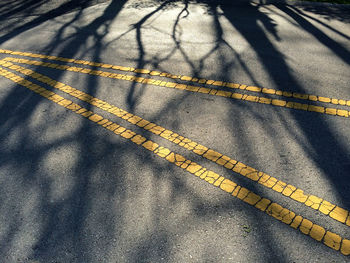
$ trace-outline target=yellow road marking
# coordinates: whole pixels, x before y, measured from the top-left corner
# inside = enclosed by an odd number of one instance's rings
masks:
[[[137,69],[132,67],[128,67],[90,61],[73,59],[48,55],[29,53],[31,52],[23,52],[0,49],[0,53],[31,57],[52,60],[54,60],[71,63],[86,65],[97,67],[110,69],[136,73],[141,74],[145,74],[153,76],[157,76],[174,79],[178,79],[184,81],[221,87],[225,87],[233,89],[244,90],[259,93],[280,96],[290,98],[290,97],[302,100],[315,101],[324,103],[328,103],[336,105],[349,106],[350,108],[350,100],[345,99],[341,99],[331,98],[314,95],[300,93],[267,88],[263,88],[241,84],[234,83],[215,80],[210,80],[203,78],[194,77],[168,73],[154,70],[142,69]],[[302,107],[303,106],[297,105],[295,109]],[[309,110],[314,111],[318,112],[318,111],[322,109]],[[340,113],[339,116],[346,115],[345,113]],[[291,103],[290,108],[295,108]],[[329,113],[332,115],[338,115],[336,111],[335,114]],[[322,113],[324,113],[324,108]]]
[[[209,170],[177,153],[176,153],[165,147],[163,147],[152,141],[124,127],[80,106],[65,98],[36,84],[0,67],[0,75],[14,82],[35,92],[59,105],[64,107],[78,114],[128,140],[147,149],[162,158],[168,161],[211,184],[255,207],[278,220],[294,228],[316,240],[335,250],[339,251],[345,255],[350,255],[350,240],[343,238],[339,235],[327,230],[323,227],[314,223],[307,219],[280,205],[258,195],[244,187],[240,186],[231,180],[225,178],[214,172]]]
[[[208,88],[202,87],[163,81],[155,79],[151,79],[129,75],[113,73],[99,70],[95,70],[87,68],[75,67],[46,62],[8,57],[7,57],[3,60],[10,62],[10,61],[18,63],[47,67],[62,70],[77,72],[111,78],[125,80],[133,82],[138,82],[150,85],[160,86],[199,93],[203,93],[216,96],[220,96],[240,100],[288,108],[319,113],[344,117],[350,117],[350,111],[340,109],[330,108],[309,104],[305,104],[289,101],[268,98],[238,93],[234,93],[229,91],[225,91],[212,88]]]
[[[280,180],[265,173],[257,170],[243,163],[231,158],[181,135],[126,111],[122,109],[65,84],[52,79],[34,71],[11,63],[11,62],[0,60],[0,65],[22,73],[49,85],[66,93],[112,114],[159,136],[199,155],[241,175],[260,184],[296,201],[321,212],[337,221],[350,226],[350,212],[323,199],[313,195],[305,194],[303,190]]]

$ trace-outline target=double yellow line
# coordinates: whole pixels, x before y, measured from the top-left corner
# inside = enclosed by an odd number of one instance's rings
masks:
[[[301,189],[295,186],[282,181],[263,172],[255,169],[247,165],[232,158],[200,144],[192,140],[167,129],[154,123],[152,123],[140,117],[108,103],[62,83],[56,81],[48,77],[41,74],[12,63],[7,59],[3,59],[0,63],[3,67],[7,67],[13,70],[19,71],[24,74],[52,86],[65,92],[72,96],[91,104],[97,107],[110,112],[118,117],[125,119],[127,121],[164,138],[170,141],[222,166],[255,181],[264,186],[282,194],[296,201],[321,212],[340,222],[350,226],[350,212],[319,197],[307,194]],[[17,61],[17,59],[10,59],[13,61]]]
[[[225,178],[187,159],[180,155],[170,151],[170,150],[144,138],[125,128],[85,109],[78,105],[64,98],[6,70],[2,69],[0,74],[75,112],[126,138],[138,144],[142,144],[145,148],[152,151],[158,155],[198,176],[208,182],[215,185],[248,203],[264,211],[283,222],[290,225],[295,228],[299,227],[300,231],[319,241],[323,240],[326,245],[338,250],[339,248],[343,254],[348,255],[350,252],[350,241],[339,236],[315,224],[308,220],[296,215],[291,211],[265,198],[263,198]],[[292,198],[322,212],[343,223],[349,224],[349,212],[322,199],[311,195],[305,195],[303,191],[267,175],[239,162],[164,128],[125,111],[108,103],[93,97],[85,93],[45,76],[7,61],[0,61],[1,65],[20,72],[24,74],[65,92],[75,97],[100,108],[154,133],[202,156],[264,185],[274,190]]]
[[[131,75],[113,73],[113,72],[97,70],[86,68],[65,65],[47,62],[15,58],[10,57],[5,60],[14,62],[47,67],[63,70],[71,71],[111,78],[143,83],[150,85],[161,86],[183,90],[230,98],[233,99],[270,105],[300,110],[344,117],[350,117],[350,112],[348,110],[311,104],[300,103],[295,101],[275,99],[252,95],[222,90],[215,88],[209,88],[202,86],[195,86],[182,83],[178,83],[171,81],[164,81],[156,79],[139,77]],[[229,82],[214,80],[209,80],[195,77],[185,76],[145,69],[136,69],[132,67],[127,67],[109,64],[52,56],[7,50],[0,50],[1,53],[51,60],[103,68],[149,75],[152,76],[157,76],[174,79],[181,81],[190,82],[212,86],[223,87],[255,93],[286,97],[304,101],[311,101],[319,103],[338,105],[346,107],[350,107],[350,100],[333,98],[272,89],[256,87]]]

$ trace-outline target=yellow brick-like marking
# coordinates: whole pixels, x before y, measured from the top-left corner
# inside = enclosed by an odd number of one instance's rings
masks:
[[[211,91],[210,90],[209,88],[205,88],[201,87],[202,88],[199,88],[198,92],[202,93],[207,94]]]
[[[266,214],[267,213],[275,218],[279,220],[282,220],[281,211],[282,213],[283,208],[282,206],[276,203],[272,203],[271,206],[270,204],[266,210]]]
[[[283,107],[287,105],[286,104],[287,102],[282,100],[274,99],[272,101],[272,105]]]
[[[261,210],[261,211],[265,211],[268,206],[270,205],[271,201],[265,198],[263,198],[254,206],[257,208]]]
[[[237,198],[238,198],[242,200],[247,197],[247,196],[250,192],[249,190],[243,187],[241,187],[239,193],[238,191]]]
[[[212,85],[217,86],[224,86],[224,83],[221,81],[214,81],[212,84]]]
[[[194,174],[199,171],[202,167],[202,166],[194,162],[193,162],[185,169],[188,171],[193,174]]]
[[[319,96],[318,99],[320,102],[328,103],[331,102],[331,99],[329,98]]]
[[[136,133],[130,130],[127,130],[122,133],[120,135],[125,138],[128,139],[132,138]]]
[[[270,177],[266,182],[262,182],[261,184],[267,186],[265,187],[271,188],[276,184],[277,180],[276,178]]]
[[[157,148],[154,152],[155,153],[161,157],[163,157],[163,158],[169,155],[171,151],[167,148],[163,147],[161,147]]]
[[[346,221],[346,225],[349,226],[350,226],[350,212],[349,215]]]
[[[250,95],[245,98],[246,101],[257,102],[259,101],[259,97],[255,96],[252,96]]]
[[[337,114],[337,110],[333,108],[326,108],[326,112],[325,110],[326,114],[332,115],[336,115]]]
[[[350,255],[350,241],[346,239],[343,239],[342,242],[341,246],[341,250],[340,250],[342,254],[344,254],[346,256]]]
[[[252,192],[249,192],[247,196],[243,199],[243,201],[249,204],[254,206],[260,199],[261,201],[261,196],[258,195]]]
[[[198,91],[200,87],[194,86],[190,86],[189,84],[186,88],[187,91],[196,92]],[[220,96],[217,94],[216,94],[216,95]]]
[[[216,161],[223,155],[215,151],[210,149],[211,150],[209,150],[202,156],[208,159],[214,161]]]
[[[107,126],[107,129],[111,130],[112,131],[113,131],[119,127],[120,127],[120,125],[113,123],[111,125]]]
[[[322,227],[315,224],[314,224],[311,229],[310,234],[310,236],[314,239],[318,241],[321,241],[324,236],[326,232],[326,230]]]
[[[247,166],[247,165],[244,164],[240,162],[237,162],[235,166],[234,166],[232,170],[237,173],[241,173],[242,170],[248,167]]]
[[[311,106],[307,104],[303,104],[294,102],[293,107],[295,109],[307,111],[308,110],[308,106]]]
[[[271,104],[272,100],[272,99],[261,97],[259,99],[259,103],[267,104]]]
[[[177,166],[181,166],[186,160],[186,158],[179,154],[175,154],[175,163]]]
[[[207,169],[206,171],[205,171],[202,173],[201,174],[199,177],[202,179],[205,179],[208,173]]]
[[[320,106],[310,105],[309,104],[308,110],[311,111],[320,113],[324,113],[325,112],[325,108]]]
[[[241,186],[237,186],[232,193],[233,194],[231,195],[236,197],[238,194],[241,188]]]
[[[103,119],[97,123],[100,125],[102,125],[108,122],[108,119]]]
[[[331,103],[334,104],[338,104],[338,99],[331,99]]]
[[[330,212],[335,206],[336,205],[332,204],[329,202],[325,200],[323,200],[320,206],[319,211],[325,214],[326,215],[328,215]]]
[[[261,184],[263,184],[268,181],[268,180],[270,177],[270,176],[264,173],[262,173],[260,178],[258,182]]]
[[[263,93],[268,94],[275,94],[276,92],[277,91],[273,89],[263,88],[262,91]]]
[[[139,145],[146,141],[147,139],[144,137],[140,135],[137,135],[135,136],[130,140]]]
[[[170,153],[166,158],[169,162],[174,163],[175,161],[175,154],[174,153]]]
[[[223,181],[224,179],[225,181],[225,177],[221,176],[220,178],[215,181],[213,185],[216,186],[220,186]]]
[[[200,176],[204,173],[206,172],[206,168],[202,168],[197,172],[195,174],[196,176]]]
[[[212,184],[220,177],[220,175],[214,172],[210,171],[209,170],[204,180],[209,183]]]
[[[320,198],[312,195],[310,195],[305,203],[305,205],[310,206],[314,209],[319,209],[320,205],[323,200],[323,199]]]
[[[309,96],[306,94],[294,93],[293,91],[293,97],[299,99],[303,99],[304,100],[308,99]]]
[[[150,131],[155,134],[158,135],[166,129],[160,126],[155,126],[153,127],[148,131]]]
[[[143,127],[149,124],[150,122],[146,120],[143,119],[136,124],[136,125],[140,127]]]
[[[296,216],[294,212],[288,210],[288,211],[289,212],[284,215],[282,215],[283,219],[282,217],[282,222],[289,225],[293,220],[295,216]]]
[[[89,117],[90,120],[94,122],[97,122],[103,119],[103,117],[97,114],[93,114],[93,115]]]
[[[228,97],[228,98],[231,97],[232,93],[231,92],[219,90],[216,94],[217,96]]]
[[[336,207],[330,212],[329,216],[340,222],[345,223],[346,219],[347,218],[349,213],[348,212],[348,211],[344,209],[337,206],[338,207]]]
[[[292,93],[287,91],[283,91],[283,96],[288,97],[292,97]]]
[[[258,181],[260,178],[258,171],[254,170],[256,171],[252,171],[252,172],[247,174],[246,177],[254,181]]]
[[[133,116],[133,114],[129,113],[127,113],[123,115],[122,118],[122,119],[127,120]]]
[[[183,76],[179,79],[186,81],[191,81],[192,79],[192,77],[187,76]]]
[[[147,141],[141,145],[143,146],[143,147],[153,152],[159,145],[149,140]]]
[[[193,151],[195,153],[199,155],[201,155],[205,153],[208,149],[208,148],[202,145],[198,144]]]
[[[254,92],[259,92],[259,93],[263,90],[259,87],[251,86],[248,86],[246,89],[246,90]]]
[[[169,130],[165,130],[159,135],[162,137],[168,140],[170,139],[172,134],[173,134],[173,132]]]
[[[240,171],[240,174],[246,177],[249,177],[247,176],[253,173],[256,173],[257,171],[257,170],[251,167],[247,166],[243,167]]]
[[[304,219],[303,219],[299,228],[301,232],[307,235],[309,234],[313,225],[313,224],[310,220]]]
[[[151,71],[149,74],[153,76],[157,76],[160,75],[161,72],[157,71]]]
[[[231,160],[227,162],[224,166],[224,167],[228,169],[232,169],[237,163],[237,161],[232,159]]]
[[[135,73],[146,74],[150,73],[152,71],[145,69],[135,69],[134,71]]]
[[[93,112],[89,111],[87,111],[80,114],[85,117],[89,117],[89,116],[93,115]]]
[[[243,98],[243,95],[239,93],[232,93],[231,98],[235,99],[239,99],[239,100]]]
[[[345,110],[343,110],[337,109],[337,115],[340,116],[345,117],[349,117],[349,111]]]
[[[340,246],[341,238],[340,236],[334,233],[327,231],[324,237],[324,244],[336,250],[339,250]]]
[[[148,123],[147,125],[143,127],[143,128],[147,130],[151,130],[153,127],[158,126],[156,124],[152,123]]]
[[[232,181],[228,179],[226,179],[220,184],[220,188],[225,191],[229,193],[232,193],[235,188],[236,188],[237,184]]]
[[[341,99],[339,100],[338,101],[339,105],[344,105],[342,106],[346,105],[346,101]]]
[[[309,95],[309,100],[312,101],[317,101],[317,96],[313,95]]]
[[[298,189],[297,189],[290,197],[295,200],[299,202],[303,203],[307,200],[308,196],[305,195],[302,190]]]
[[[293,220],[291,225],[290,226],[296,229],[298,228],[301,223],[303,219],[301,216],[296,216]]]
[[[58,102],[64,99],[62,96],[57,95],[52,92],[49,92],[49,94],[53,94],[52,95],[50,99],[55,102]]]
[[[277,192],[282,192],[286,186],[287,184],[281,181],[277,181],[275,185],[274,185],[272,189],[276,191]]]
[[[141,120],[142,120],[142,118],[137,116],[133,115],[133,117],[129,118],[128,121],[129,122],[133,124],[135,124]]]
[[[291,185],[287,185],[283,191],[282,190],[282,194],[286,196],[290,196],[296,189],[297,188]]]
[[[167,87],[174,88],[177,84],[176,83],[168,82],[165,86]]]

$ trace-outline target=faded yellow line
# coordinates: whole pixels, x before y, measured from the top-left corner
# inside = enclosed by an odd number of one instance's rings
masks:
[[[124,127],[80,106],[65,98],[36,84],[0,67],[0,75],[14,82],[35,92],[59,105],[64,107],[78,114],[124,138],[138,145],[142,145],[146,149],[152,152],[158,156],[168,161],[211,184],[236,197],[250,205],[253,206],[280,221],[303,233],[333,249],[339,251],[346,256],[350,254],[350,240],[343,238],[337,234],[327,230],[323,227],[314,223],[313,222],[274,202],[258,195],[244,187],[238,185],[231,180],[225,178],[214,172],[209,170],[177,153],[176,153],[165,147],[163,147],[152,141]]]
[[[157,71],[155,70],[141,69],[137,69],[132,67],[128,67],[97,62],[93,62],[84,60],[78,60],[70,58],[59,57],[55,56],[15,51],[0,49],[0,53],[24,56],[36,58],[46,59],[78,64],[87,65],[95,67],[108,68],[128,72],[132,72],[140,74],[144,74],[153,76],[157,76],[181,80],[194,83],[203,84],[221,87],[227,87],[233,89],[245,90],[258,93],[281,96],[289,98],[292,97],[297,99],[317,102],[328,103],[336,105],[349,106],[350,108],[350,100],[344,99],[331,98],[322,96],[293,92],[253,86],[222,81],[188,76]],[[337,113],[333,114],[333,110],[329,110],[331,115],[336,115]],[[296,105],[297,109],[303,106]],[[294,108],[291,104],[289,108]]]
[[[77,67],[33,60],[15,58],[11,57],[7,57],[3,60],[10,62],[10,61],[18,63],[47,67],[56,69],[82,73],[117,79],[125,80],[133,82],[137,82],[150,85],[161,86],[194,92],[207,94],[216,96],[220,96],[235,99],[251,102],[276,106],[300,110],[314,112],[324,114],[341,116],[342,117],[350,117],[350,112],[346,110],[331,108],[309,104],[304,104],[295,102],[255,96],[227,91],[220,90],[212,88],[208,88],[202,87],[163,81],[155,79],[149,79],[130,75],[120,74],[86,68]]]
[[[174,132],[140,117],[92,96],[63,83],[57,81],[34,71],[9,62],[0,60],[0,65],[22,73],[62,91],[70,95],[108,112],[129,122],[151,132],[188,150],[192,151],[196,154],[216,163],[245,177],[275,191],[296,201],[323,213],[337,221],[350,226],[350,212],[319,197],[313,195],[305,194],[303,190],[280,180],[265,173],[257,170],[245,164],[220,153],[214,150],[204,146],[190,139],[180,135]]]

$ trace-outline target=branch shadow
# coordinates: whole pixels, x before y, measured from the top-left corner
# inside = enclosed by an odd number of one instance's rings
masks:
[[[5,145],[11,133],[17,134],[16,140],[11,149],[4,147],[0,148],[0,168],[4,170],[20,166],[21,170],[12,180],[9,174],[1,190],[2,203],[1,210],[8,217],[0,219],[7,229],[0,236],[2,244],[8,244],[0,249],[0,254],[5,259],[40,260],[48,262],[61,258],[71,262],[95,262],[102,259],[115,248],[122,245],[123,240],[112,240],[122,231],[130,193],[126,188],[130,179],[123,173],[129,169],[122,156],[135,155],[136,147],[114,140],[90,123],[74,118],[76,123],[74,131],[42,146],[34,141],[38,134],[50,132],[51,126],[68,127],[61,120],[70,117],[64,110],[56,117],[41,124],[33,130],[30,123],[42,105],[42,99],[28,92],[16,88],[7,94],[0,104],[0,123],[5,123],[0,128],[0,145]],[[237,52],[224,37],[224,29],[220,21],[221,15],[244,37],[256,54],[276,86],[289,87],[295,92],[306,93],[305,89],[291,72],[284,54],[278,50],[267,36],[265,30],[279,42],[279,37],[275,21],[259,10],[260,6],[242,2],[236,5],[229,1],[180,1],[181,8],[173,22],[171,38],[173,43],[167,55],[160,57],[148,53],[142,37],[143,26],[149,19],[178,1],[155,1],[154,10],[143,17],[121,36],[135,31],[138,51],[136,67],[141,69],[149,67],[164,71],[162,65],[171,60],[175,53],[181,54],[183,61],[189,66],[192,75],[201,76],[208,59],[216,55],[220,61],[220,79],[231,80],[232,58],[242,67],[255,85],[262,85]],[[308,139],[310,146],[303,149],[330,180],[341,197],[345,208],[350,209],[350,185],[348,174],[350,161],[348,151],[342,144],[324,119],[319,115],[309,116],[291,111],[291,116],[299,127],[288,127],[293,135],[293,129],[299,129]],[[110,25],[126,5],[127,1],[110,1],[101,15],[68,37],[63,36],[65,31],[83,16],[82,9],[92,2],[81,0],[82,5],[70,21],[63,25],[43,52],[73,58],[83,51],[92,53],[92,61],[101,61],[101,55],[106,46],[104,38],[110,31]],[[176,201],[186,194],[196,217],[203,218],[213,215],[224,214],[238,208],[230,199],[207,208],[202,197],[194,192],[183,178],[167,175],[178,172],[176,168],[149,155],[140,153],[137,157],[150,169],[150,177],[156,181],[168,180],[172,194],[170,200],[166,205],[175,206]],[[135,243],[127,255],[128,262],[141,262],[170,260],[174,234],[161,219],[164,215],[155,204],[162,201],[162,196],[158,193],[159,185],[155,182],[150,190],[154,192],[154,204],[149,205],[153,224],[148,234]],[[180,23],[190,15],[189,4],[205,5],[211,15],[215,38],[212,48],[199,59],[193,59],[182,43]],[[73,181],[72,186],[61,199],[52,201],[52,188],[58,186],[51,177],[60,174],[43,169],[43,162],[52,151],[72,145],[77,149],[79,154],[65,178]],[[305,20],[301,11],[295,7],[275,5],[298,24],[303,30],[312,34],[348,65],[350,55],[346,49]],[[72,0],[12,30],[0,37],[0,44],[49,20],[78,9]],[[288,257],[275,241],[263,235],[257,237],[269,255],[261,261],[270,262],[274,260],[280,262],[288,261]],[[163,106],[151,121],[155,123],[164,116],[172,116],[173,112],[182,111],[185,102],[193,99],[192,94],[182,94]],[[14,248],[26,245],[16,243],[31,223],[40,234],[31,240],[31,253],[21,250],[22,255],[14,253]],[[143,89],[133,82],[129,88],[127,99],[128,110],[133,114],[143,95]],[[39,7],[35,1],[18,1],[14,9],[1,11],[5,18],[15,15],[17,10]],[[88,76],[86,80],[86,93],[95,96],[102,85],[97,78]],[[25,194],[17,196],[18,191],[32,193],[35,188],[36,203],[28,212],[22,204],[31,196]],[[239,111],[249,112],[256,115],[257,122],[265,123],[249,104],[239,103]],[[52,78],[58,80],[63,78],[63,72],[38,69],[36,71],[46,73]],[[235,125],[226,124],[232,130],[245,126],[243,122],[236,118]],[[239,144],[250,149],[249,137],[243,135]],[[249,184],[248,188],[258,194],[263,192],[254,184]],[[251,215],[254,221],[260,221],[261,214],[257,211]],[[175,131],[181,120],[174,118],[171,126]],[[266,125],[266,133],[274,134],[274,126]],[[45,106],[46,111],[55,112],[55,106]],[[227,111],[227,117],[237,113],[236,109]],[[96,245],[102,254],[92,255]],[[245,180],[234,178],[237,183],[248,184]],[[24,224],[22,217],[31,218],[31,222]],[[89,48],[86,43],[93,38],[93,46]],[[142,178],[142,172],[136,171],[135,177]],[[183,217],[178,223],[185,223],[188,217]],[[226,59],[227,50],[233,56]],[[34,212],[35,218],[27,217]],[[262,227],[268,228],[267,224],[262,223]],[[339,173],[334,174],[334,166]],[[91,238],[95,243],[89,245]],[[200,158],[193,160],[200,163]],[[182,235],[186,230],[179,230]],[[66,44],[58,46],[62,41]],[[7,188],[15,188],[12,192]]]

